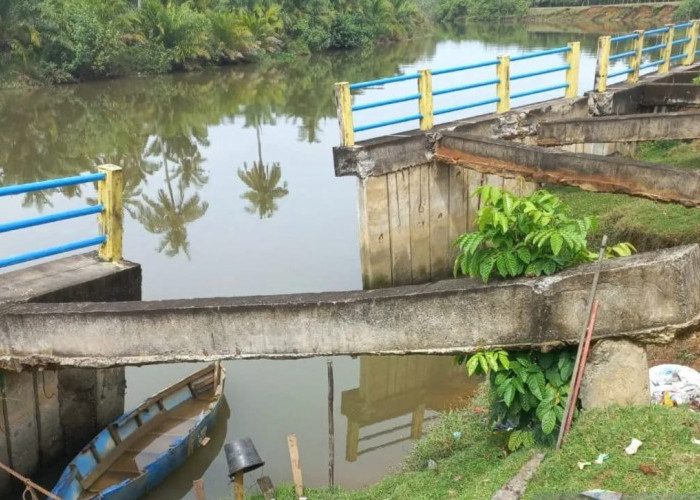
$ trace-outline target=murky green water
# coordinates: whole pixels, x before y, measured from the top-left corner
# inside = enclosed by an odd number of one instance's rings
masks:
[[[361,287],[356,180],[333,176],[332,149],[339,141],[331,86],[337,81],[363,81],[427,67],[440,68],[582,41],[581,90],[592,87],[595,35],[529,32],[522,27],[492,26],[358,52],[330,54],[299,60],[160,77],[135,78],[21,92],[0,92],[0,184],[12,184],[85,173],[106,162],[125,168],[125,257],[143,265],[143,299],[246,295],[357,289]],[[251,436],[267,465],[262,472],[278,483],[292,480],[285,436],[291,432],[298,436],[305,484],[324,485],[327,480],[327,406],[326,359],[297,361],[245,361],[225,363],[228,371],[226,394],[229,404],[209,446],[149,498],[176,499],[189,494],[192,480],[204,475],[208,498],[221,498],[229,492],[222,443],[237,437]],[[336,482],[350,489],[374,482],[398,466],[411,444],[411,426],[469,395],[473,385],[454,369],[449,357],[334,358],[335,380]],[[0,255],[4,256],[96,235],[95,219],[90,218],[3,235],[0,241]],[[80,207],[96,195],[90,185],[0,200],[0,221],[16,220],[41,212]],[[180,364],[127,369],[127,407],[132,406],[198,367]],[[435,89],[493,77],[493,67],[435,78]],[[358,103],[377,99],[415,87],[415,82],[404,82],[390,89],[369,89],[356,98]],[[358,115],[358,124],[416,112],[406,103],[373,115]],[[554,74],[513,83],[514,91],[563,82],[563,74]],[[512,74],[563,63],[561,54],[549,59],[525,61],[511,70]],[[436,100],[436,107],[460,105],[467,95],[449,94]],[[474,101],[493,96],[493,88],[481,88],[467,96]],[[513,106],[561,95],[561,91],[513,101]],[[442,122],[469,115],[463,112],[441,116]],[[249,474],[246,484],[253,486],[260,471]],[[488,106],[471,110],[471,115],[493,111]]]

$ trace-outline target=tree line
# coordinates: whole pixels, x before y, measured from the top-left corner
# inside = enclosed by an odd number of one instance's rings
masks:
[[[69,0],[3,0],[0,4],[0,83],[22,80],[57,83],[141,73],[158,73],[195,68],[210,64],[222,65],[257,59],[266,54],[310,52],[357,47],[380,41],[407,38],[428,20],[417,0]]]

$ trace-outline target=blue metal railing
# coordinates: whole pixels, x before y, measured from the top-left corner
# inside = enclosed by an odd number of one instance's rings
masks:
[[[669,44],[665,43],[657,43],[641,48],[642,55],[660,51],[662,58],[642,63],[641,60],[635,61],[634,59],[637,55],[636,49],[632,50],[627,50],[614,54],[609,55],[608,60],[610,62],[625,60],[629,61],[624,68],[609,72],[606,78],[612,78],[625,75],[629,75],[637,71],[634,66],[639,66],[639,70],[656,67],[660,66],[665,63],[674,63],[682,60],[686,57],[685,53],[673,55],[663,52],[668,48]],[[693,38],[689,36],[693,31],[694,22],[686,22],[674,25],[673,38],[670,42],[671,50],[689,43],[693,42]],[[619,43],[639,40],[639,33],[636,32],[612,37],[610,39],[610,43]],[[642,32],[644,37],[666,34],[670,32],[670,26],[660,27]],[[681,30],[685,30],[685,36],[679,38],[675,38],[677,33]],[[700,53],[700,49],[694,53],[696,54]],[[668,61],[664,59],[668,56]]]
[[[11,186],[0,187],[0,197],[22,194],[38,191],[82,184],[105,180],[106,173],[96,173],[84,175]],[[105,208],[101,203],[97,205],[36,217],[0,224],[0,234],[8,232],[100,213],[104,212]],[[63,245],[46,248],[0,259],[0,268],[18,264],[71,251],[104,244],[107,240],[105,234],[92,238],[76,241]]]
[[[418,101],[422,98],[420,92],[394,98],[353,105],[350,108],[352,113],[412,101]],[[421,78],[420,73],[411,73],[397,76],[349,84],[349,90],[358,90]],[[354,126],[352,128],[353,132],[360,132],[425,118],[421,112],[388,120]],[[500,83],[499,77],[483,80],[446,88],[432,90],[432,97],[484,87]],[[491,59],[480,62],[434,70],[430,72],[430,78],[441,75],[499,65],[499,59]],[[433,110],[432,115],[435,116],[500,102],[501,97],[494,97],[470,102],[450,107]],[[572,48],[566,46],[518,55],[510,58],[510,63],[550,55],[568,53]],[[568,71],[571,67],[568,63],[544,69],[510,76],[510,80],[518,80],[563,71]],[[509,97],[515,98],[568,87],[568,83],[534,89],[519,93],[513,94]]]

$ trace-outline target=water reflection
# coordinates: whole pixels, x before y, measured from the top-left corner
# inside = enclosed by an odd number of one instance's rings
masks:
[[[281,170],[279,162],[274,162],[270,165],[263,162],[260,126],[255,126],[258,150],[258,161],[253,161],[253,166],[249,169],[245,162],[243,168],[237,171],[238,177],[251,189],[240,196],[251,204],[245,207],[246,212],[252,214],[258,213],[260,219],[271,217],[278,208],[276,200],[284,197],[289,193],[286,180],[281,186],[277,186],[281,179]]]

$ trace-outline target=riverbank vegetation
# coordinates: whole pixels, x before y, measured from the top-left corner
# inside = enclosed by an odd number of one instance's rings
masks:
[[[271,53],[306,52],[357,47],[380,41],[396,40],[412,36],[418,27],[427,23],[427,17],[415,0],[360,0],[351,2],[283,0],[273,1],[230,0],[115,0],[108,2],[100,0],[12,0],[0,3],[0,82],[42,82],[57,83],[111,77],[139,73],[158,73],[254,60]]]
[[[583,412],[569,433],[561,450],[547,449],[545,459],[526,488],[525,498],[540,498],[557,494],[575,495],[580,492],[595,489],[605,489],[629,494],[669,493],[680,494],[700,491],[700,476],[696,472],[700,456],[700,447],[691,441],[700,435],[700,415],[684,407],[672,408],[661,406],[635,407],[613,407]],[[504,485],[532,455],[535,450],[522,448],[514,452],[509,451],[505,433],[491,431],[483,420],[489,399],[485,389],[465,408],[445,413],[417,444],[405,459],[401,472],[386,478],[371,487],[355,491],[320,489],[308,489],[304,492],[310,498],[322,500],[419,499],[441,499],[446,498],[475,499],[489,498]],[[293,487],[284,485],[277,488],[275,499],[284,500],[296,498]],[[633,437],[644,442],[636,455],[626,455],[624,450]],[[601,464],[593,463],[601,453],[610,457]],[[578,462],[591,462],[583,470],[579,469]]]

